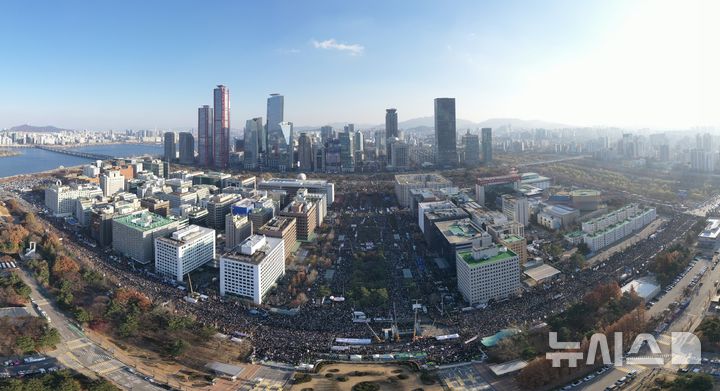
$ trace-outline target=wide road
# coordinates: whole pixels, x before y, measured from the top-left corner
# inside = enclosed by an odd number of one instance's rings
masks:
[[[680,316],[671,323],[667,330],[658,337],[657,341],[661,351],[669,356],[670,350],[670,340],[669,333],[683,331],[693,332],[700,323],[707,308],[712,295],[715,291],[714,281],[720,279],[720,267],[713,268],[713,261],[703,260],[699,261],[673,289],[659,300],[648,312],[648,316],[653,316],[659,314],[673,301],[680,301],[683,296],[683,292],[694,277],[700,272],[703,267],[708,267],[707,271],[699,281],[692,293],[690,303]],[[674,367],[668,362],[661,368],[650,366],[627,366],[613,369],[586,386],[582,389],[600,391],[613,384],[619,379],[627,374],[630,370],[635,369],[639,371],[638,377],[627,389],[641,388],[641,384],[646,384],[652,377],[661,371],[674,372],[679,368]],[[625,350],[630,348],[626,345]]]
[[[164,389],[155,385],[136,374],[131,373],[123,363],[113,358],[111,354],[85,336],[83,332],[78,328],[57,308],[55,303],[50,300],[47,294],[25,270],[20,270],[19,275],[32,289],[31,298],[37,303],[39,307],[47,313],[52,326],[58,330],[61,338],[61,343],[55,350],[47,354],[56,358],[62,365],[76,370],[87,375],[93,375],[106,378],[112,381],[117,385],[128,390],[158,391]]]

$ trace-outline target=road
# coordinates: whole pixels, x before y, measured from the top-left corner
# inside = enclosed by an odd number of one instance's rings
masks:
[[[48,299],[49,295],[25,270],[21,269],[18,274],[32,289],[31,297],[41,309],[47,313],[52,326],[58,330],[61,338],[61,343],[55,350],[47,354],[65,366],[76,370],[87,375],[103,377],[112,381],[118,386],[128,390],[157,391],[164,389],[153,384],[137,374],[131,373],[126,365],[116,359],[108,352],[85,336],[83,332],[79,329],[56,307],[55,303]]]
[[[691,297],[691,301],[683,313],[669,325],[668,329],[657,338],[658,345],[663,353],[670,355],[670,340],[669,333],[683,331],[693,332],[700,323],[707,308],[712,295],[715,290],[714,281],[720,279],[720,267],[713,268],[713,261],[700,260],[670,292],[662,297],[647,313],[648,317],[658,315],[667,308],[669,304],[682,298],[682,293],[696,274],[704,267],[708,268]],[[641,366],[637,365],[615,368],[583,388],[585,390],[600,391],[613,384],[619,379],[624,376],[632,369],[638,370],[639,374],[636,380],[627,389],[638,388],[641,383],[646,383],[655,375],[661,371],[674,372],[678,369],[667,362],[661,369],[655,366]],[[630,348],[625,346],[625,350]]]

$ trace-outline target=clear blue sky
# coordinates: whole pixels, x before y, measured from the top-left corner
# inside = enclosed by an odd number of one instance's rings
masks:
[[[385,107],[397,107],[400,120],[432,115],[432,98],[442,96],[456,97],[458,117],[478,121],[495,117],[539,119],[583,125],[688,126],[717,122],[718,32],[708,10],[713,2],[611,1],[383,1],[207,1],[20,1],[3,3],[0,27],[0,128],[25,123],[76,128],[195,128],[197,106],[211,103],[212,88],[221,82],[231,89],[232,127],[241,128],[247,118],[265,115],[265,97],[274,91],[285,95],[286,119],[301,125],[319,125],[332,122],[383,123]]]

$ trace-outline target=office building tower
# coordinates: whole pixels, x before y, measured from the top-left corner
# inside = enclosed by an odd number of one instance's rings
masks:
[[[302,171],[308,171],[308,172],[313,170],[313,151],[312,138],[306,133],[304,132],[299,135],[298,141],[298,155],[299,169]]]
[[[524,226],[528,226],[529,222],[529,214],[530,216],[528,199],[523,196],[518,196],[509,194],[505,194],[501,196],[502,202],[502,209],[503,213],[509,220],[514,221]]]
[[[364,159],[364,136],[362,132],[358,131],[354,133],[354,141],[353,139],[355,159],[356,163],[361,163]]]
[[[284,120],[284,96],[274,93],[267,100],[267,114],[266,133],[262,134],[260,138],[260,151],[263,153],[269,153],[269,140],[275,139],[279,140],[283,138],[283,132],[280,125]]]
[[[155,239],[155,271],[160,275],[171,278],[181,283],[185,275],[215,259],[215,230],[195,225],[189,225],[189,226],[174,232],[170,237],[160,237]]]
[[[167,236],[179,228],[180,221],[163,217],[144,210],[112,218],[112,242],[114,250],[142,264],[147,264],[154,260],[154,243],[157,238]]]
[[[207,222],[207,226],[219,230],[225,229],[225,217],[230,211],[232,204],[238,201],[239,195],[235,194],[224,193],[212,196],[207,202],[206,208],[208,211]]]
[[[503,246],[495,245],[491,243],[482,243],[487,246],[481,246],[481,239],[477,239],[473,244],[472,248],[458,251],[456,255],[456,268],[458,288],[469,305],[485,304],[492,299],[501,300],[515,295],[519,292],[521,285],[521,273],[520,260],[517,254]]]
[[[321,172],[325,172],[326,168],[326,152],[324,146],[321,145],[314,149],[313,156],[314,156],[313,165],[314,171]]]
[[[321,142],[322,146],[325,146],[328,142],[330,140],[334,138],[334,131],[332,127],[330,126],[322,126],[320,130]]]
[[[388,161],[392,160],[391,159],[391,152],[390,148],[391,140],[399,136],[398,133],[398,123],[397,110],[393,108],[386,109],[385,126],[385,139],[388,141],[385,143],[386,149],[381,153],[388,157]],[[376,143],[378,142],[376,139]]]
[[[390,164],[394,170],[405,170],[409,168],[410,162],[409,154],[410,146],[406,142],[402,141],[396,141],[391,144],[391,160]]]
[[[314,232],[318,224],[317,217],[317,204],[310,199],[304,196],[307,192],[307,189],[300,189],[295,197],[284,209],[279,212],[280,216],[292,217],[296,219],[296,229],[297,239],[303,241],[312,241],[315,236]]]
[[[174,162],[177,158],[177,134],[173,132],[164,132],[164,160],[168,162]]]
[[[100,186],[105,196],[110,196],[125,190],[125,177],[121,175],[118,170],[109,170],[100,176]]]
[[[436,98],[434,101],[435,142],[435,159],[438,166],[443,167],[453,167],[457,165],[458,160],[457,149],[455,98]]]
[[[250,299],[256,304],[262,304],[263,298],[267,293],[285,273],[284,244],[283,239],[277,238],[270,238],[260,235],[253,235],[240,244],[236,250],[225,254],[220,257],[220,291],[221,297],[230,294]]]
[[[213,117],[213,112],[208,104],[198,108],[198,164],[205,167],[209,167],[213,165],[213,128],[214,124]]]
[[[258,167],[259,155],[260,148],[259,141],[263,131],[262,117],[257,117],[246,121],[244,132],[244,165],[245,169],[254,169]]]
[[[213,117],[214,121],[213,130],[213,157],[214,167],[221,169],[227,168],[229,163],[230,143],[230,112],[229,89],[223,85],[219,85],[214,90],[214,112]]]
[[[179,135],[179,163],[189,165],[194,164],[195,159],[194,152],[195,147],[194,138],[192,134],[188,132],[181,132]]]
[[[482,128],[481,132],[482,142],[482,148],[483,160],[485,164],[492,164],[492,128]]]
[[[292,170],[296,165],[295,161],[294,146],[294,128],[292,122],[280,122],[280,128],[281,132],[280,134],[281,140],[280,147],[287,157],[287,169]]]
[[[339,134],[340,160],[340,168],[342,172],[355,172],[355,163],[354,154],[353,139],[352,134],[350,130],[347,125],[345,131]]]
[[[228,213],[225,218],[225,251],[230,251],[240,244],[246,239],[251,236],[253,228],[252,223],[247,214],[243,215]]]
[[[89,184],[72,184],[69,186],[65,186],[59,181],[45,189],[45,206],[51,211],[54,216],[69,216],[74,214],[76,210],[76,200],[79,198],[92,198],[102,196],[103,192],[98,186]]]
[[[256,230],[257,234],[269,237],[279,238],[283,239],[285,250],[284,256],[286,260],[289,258],[296,247],[297,237],[296,218],[285,216],[275,216],[264,225]]]
[[[478,135],[474,134],[470,134],[469,129],[462,139],[463,140],[464,154],[464,161],[465,165],[472,166],[476,165],[480,163],[480,144]]]

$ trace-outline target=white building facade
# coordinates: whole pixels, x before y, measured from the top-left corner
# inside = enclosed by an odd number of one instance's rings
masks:
[[[261,235],[253,235],[240,244],[240,250],[228,253],[220,257],[220,293],[223,297],[228,294],[232,294],[252,300],[256,304],[262,304],[262,299],[275,284],[285,273],[285,261],[284,256],[285,252],[283,239],[268,237]]]
[[[173,278],[178,281],[182,281],[184,275],[215,259],[215,230],[208,228],[195,225],[191,225],[175,232],[168,238],[163,237],[155,239],[155,266],[156,272],[164,276]]]

